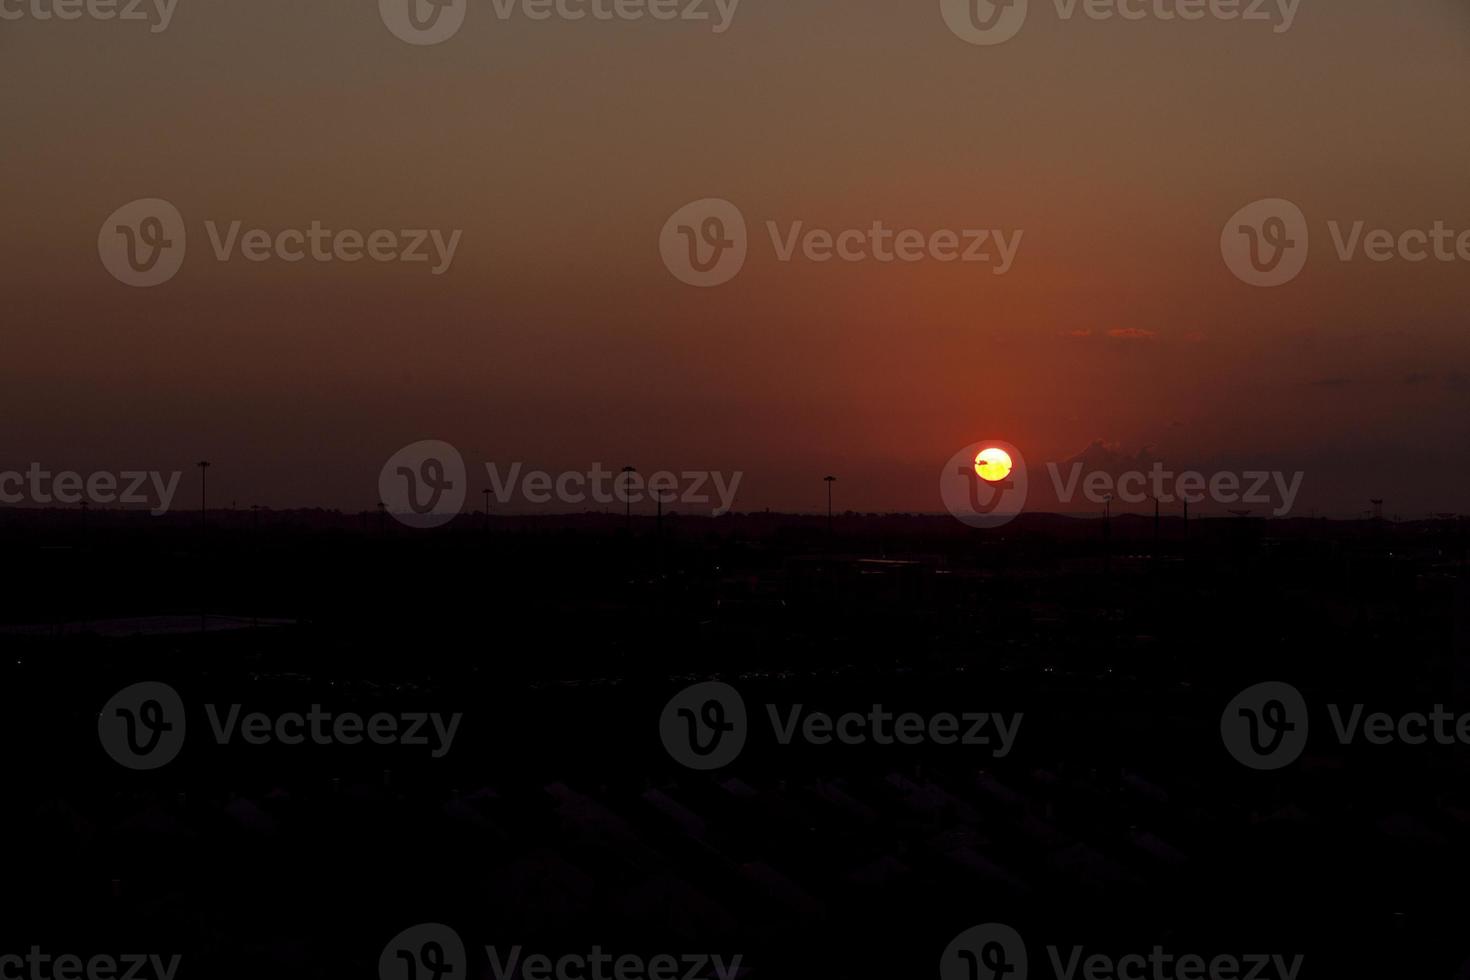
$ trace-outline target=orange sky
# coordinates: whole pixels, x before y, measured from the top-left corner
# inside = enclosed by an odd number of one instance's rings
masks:
[[[1033,0],[1024,31],[1002,46],[971,46],[948,32],[935,3],[744,1],[725,34],[698,23],[496,20],[491,0],[474,0],[461,33],[438,47],[410,47],[389,34],[371,3],[181,0],[166,32],[121,22],[0,21],[6,235],[0,238],[2,467],[181,467],[207,455],[221,501],[370,508],[381,463],[405,442],[444,438],[473,462],[521,460],[547,470],[601,463],[744,471],[739,508],[818,509],[824,473],[840,473],[842,507],[938,510],[937,471],[958,448],[983,437],[1007,438],[1035,461],[1069,458],[1096,439],[1191,465],[1254,464],[1304,470],[1310,506],[1359,511],[1370,491],[1406,511],[1466,510],[1470,423],[1470,263],[1338,262],[1325,222],[1470,231],[1470,12],[1461,0],[1304,0],[1288,33],[1255,23],[1062,20],[1051,0]],[[251,226],[462,229],[455,265],[438,278],[419,265],[215,262],[204,221]],[[964,264],[779,263],[765,234],[766,221],[828,228],[1023,229],[1023,248],[1006,276]],[[149,290],[120,285],[97,260],[98,227],[115,208],[143,196],[169,199],[189,224],[189,257],[176,280]],[[1221,226],[1238,207],[1267,196],[1290,198],[1311,220],[1312,255],[1301,278],[1260,290],[1235,280],[1220,257]],[[738,279],[710,290],[682,285],[660,263],[658,231],[676,208],[708,196],[737,203],[751,228],[750,258]]]

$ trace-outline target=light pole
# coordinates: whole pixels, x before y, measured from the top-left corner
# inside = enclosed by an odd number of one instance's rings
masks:
[[[624,490],[625,510],[625,531],[631,536],[631,488],[626,484],[631,482],[631,476],[625,482]],[[632,474],[637,472],[635,467],[628,465],[621,469],[621,474]]]
[[[488,533],[489,527],[490,501],[491,489],[485,487],[482,491],[484,498],[483,532]]]
[[[259,538],[259,523],[260,505],[252,504],[250,508],[251,514],[252,531],[251,536],[252,541],[251,550],[257,576],[257,581],[260,581],[259,572],[261,549]],[[252,628],[258,628],[261,599],[261,590],[258,586],[254,596],[252,622]]]
[[[84,561],[87,549],[87,519],[89,504],[87,500],[83,498],[80,502],[81,523],[79,550]],[[91,621],[88,613],[90,604],[84,601],[79,610],[80,616],[83,622]]]
[[[200,550],[202,555],[205,545],[207,502],[207,471],[211,464],[206,460],[201,460],[196,464],[200,471],[201,485],[200,524]],[[200,612],[200,631],[202,635],[207,629],[207,611],[205,598],[201,593]],[[200,588],[204,589],[204,580],[201,575]]]
[[[827,503],[828,531],[830,536],[833,531],[833,485],[838,479],[834,476],[829,475],[823,478],[827,486]]]
[[[207,470],[212,464],[206,460],[201,460],[196,464],[200,471],[201,483],[201,503],[200,507],[201,523],[200,525],[202,533],[206,523],[207,501]]]

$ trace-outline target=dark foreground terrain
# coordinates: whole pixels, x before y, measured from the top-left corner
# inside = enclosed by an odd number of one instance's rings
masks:
[[[1121,977],[1461,977],[1470,975],[1470,754],[1454,719],[1470,709],[1466,522],[1283,521],[1025,518],[999,531],[971,531],[946,518],[845,515],[836,522],[765,514],[668,520],[464,518],[440,531],[412,531],[371,515],[212,512],[205,530],[185,517],[1,511],[5,882],[4,950],[179,956],[178,977],[493,977],[519,946],[523,976],[632,976],[717,976],[710,953],[748,978],[1020,977],[1014,951],[986,940],[967,958],[946,947],[975,925],[1003,923],[1026,941],[1030,976]],[[1249,768],[1227,746],[1221,719],[1237,694],[1264,681],[1290,684],[1309,705],[1310,729],[1299,757],[1275,770]],[[131,749],[156,736],[177,755],[151,769],[120,762],[98,727],[123,724],[113,697],[144,681],[175,691],[188,725],[158,733],[141,707]],[[728,684],[744,702],[743,749],[719,769],[676,747],[683,724],[736,722],[697,699],[682,716],[670,699],[708,680]],[[1447,713],[1440,739],[1356,734],[1345,745],[1333,723],[1358,716]],[[384,717],[404,739],[377,744],[339,716]],[[279,739],[281,715],[311,715],[325,718],[296,745]],[[845,745],[821,719],[847,719]],[[459,716],[449,740],[432,725]]]

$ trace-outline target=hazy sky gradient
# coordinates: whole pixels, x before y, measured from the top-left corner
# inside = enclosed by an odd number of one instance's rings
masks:
[[[127,23],[0,21],[6,236],[0,239],[2,468],[179,468],[210,457],[212,499],[272,505],[374,506],[378,468],[400,445],[429,437],[454,442],[469,462],[521,460],[546,470],[604,465],[745,471],[737,508],[819,509],[825,473],[840,474],[840,507],[938,511],[938,470],[960,446],[992,436],[1020,445],[1032,463],[1069,458],[1098,438],[1189,466],[1276,466],[1307,471],[1302,506],[1355,512],[1380,495],[1397,511],[1470,510],[1470,263],[1338,263],[1325,221],[1470,231],[1470,10],[1462,0],[1304,0],[1292,31],[1277,36],[1264,24],[1061,21],[1049,0],[1035,0],[1023,34],[1000,47],[972,47],[949,33],[934,2],[745,0],[725,35],[695,23],[496,20],[489,0],[473,0],[465,28],[443,45],[417,49],[392,37],[372,3],[182,0],[166,33]],[[1025,229],[1020,257],[1006,277],[976,266],[777,263],[764,230],[766,220],[828,228],[866,227],[878,218],[891,227]],[[436,279],[421,265],[214,262],[204,220],[264,227],[463,228],[454,268]],[[1219,256],[1221,226],[1243,204],[1278,195],[1296,201],[1312,221],[1312,260],[1295,283],[1264,291],[1237,282]],[[98,227],[122,203],[154,195],[174,202],[189,222],[189,258],[177,280],[151,290],[119,285],[97,260]],[[672,211],[705,196],[732,200],[751,224],[751,257],[740,278],[712,290],[685,287],[662,267],[657,234]]]

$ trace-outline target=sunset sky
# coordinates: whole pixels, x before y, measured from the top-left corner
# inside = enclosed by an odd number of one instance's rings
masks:
[[[1470,7],[1462,0],[1303,0],[1289,32],[1249,22],[1063,19],[1051,0],[1033,0],[1024,31],[1003,45],[972,46],[949,32],[935,2],[743,0],[725,33],[695,22],[496,19],[492,0],[471,0],[464,28],[436,47],[406,45],[386,29],[375,3],[181,0],[166,31],[128,22],[0,20],[4,200],[0,469],[185,468],[211,458],[211,500],[275,506],[373,507],[379,468],[402,445],[426,438],[453,442],[471,464],[517,461],[551,471],[603,465],[744,472],[737,510],[824,508],[823,474],[838,474],[838,509],[939,511],[938,471],[957,449],[984,438],[1008,439],[1033,463],[1071,458],[1095,442],[1193,467],[1282,468],[1306,473],[1300,508],[1355,514],[1375,495],[1403,514],[1470,509],[1470,262],[1339,261],[1326,223],[1470,232]],[[204,222],[251,227],[463,230],[454,265],[440,277],[421,264],[215,261]],[[778,262],[765,223],[838,229],[1022,229],[1021,251],[1007,275],[968,263]],[[147,196],[170,200],[186,218],[189,257],[173,282],[143,290],[113,280],[97,257],[98,229],[117,207]],[[679,283],[660,261],[659,230],[677,208],[711,196],[737,204],[750,227],[750,259],[734,281],[706,290]],[[1242,284],[1221,260],[1221,228],[1245,204],[1276,196],[1301,206],[1312,232],[1310,260],[1296,281],[1268,290]]]

